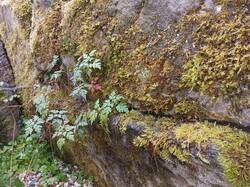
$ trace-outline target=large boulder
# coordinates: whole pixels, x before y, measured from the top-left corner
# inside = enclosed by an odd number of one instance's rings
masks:
[[[100,185],[109,186],[230,186],[229,182],[237,186],[249,186],[249,134],[232,128],[234,127],[249,131],[250,124],[249,79],[249,32],[250,19],[249,12],[249,1],[243,0],[236,1],[224,0],[182,0],[178,1],[170,0],[38,0],[31,1],[21,0],[5,0],[0,2],[0,36],[6,47],[17,84],[23,84],[31,87],[38,83],[44,83],[44,75],[55,54],[60,56],[66,68],[69,76],[77,58],[84,53],[96,49],[98,57],[102,60],[103,71],[95,77],[102,85],[102,93],[90,96],[89,101],[95,100],[100,94],[104,99],[112,90],[116,90],[124,96],[130,107],[144,113],[150,113],[164,121],[166,116],[170,116],[179,122],[162,139],[168,136],[171,140],[171,146],[166,153],[172,155],[168,160],[162,159],[165,155],[159,150],[155,149],[154,141],[149,140],[150,144],[144,147],[147,151],[140,150],[131,142],[139,135],[145,132],[132,122],[123,136],[116,129],[116,125],[111,126],[111,135],[104,134],[100,129],[90,129],[87,138],[87,142],[80,140],[66,149],[62,156],[66,159],[70,157],[75,162],[97,177]],[[59,89],[54,94],[52,106],[71,109],[70,114],[75,115],[80,109],[82,103],[73,101],[65,92],[70,89]],[[21,91],[24,106],[25,110],[31,110],[30,101],[36,94],[33,89]],[[182,154],[178,155],[184,148],[192,155],[189,163],[183,160]],[[203,124],[204,119],[214,123],[212,130],[208,126]],[[190,139],[189,131],[197,135],[198,139]],[[188,130],[183,132],[177,128],[183,126]],[[231,127],[220,129],[219,125],[227,125]],[[197,127],[195,121],[200,121],[202,127]],[[158,143],[157,134],[151,136]],[[151,130],[155,130],[156,124],[152,123]],[[221,142],[226,142],[223,150]],[[183,146],[180,151],[177,145]],[[136,119],[136,123],[142,119]],[[218,140],[217,136],[223,138]]]

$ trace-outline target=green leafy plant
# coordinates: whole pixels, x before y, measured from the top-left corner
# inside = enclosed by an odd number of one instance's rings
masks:
[[[88,92],[88,87],[89,87],[87,83],[82,83],[84,84],[81,84],[75,87],[74,88],[71,94],[72,97],[81,97],[85,99],[86,101],[86,97]]]
[[[73,92],[72,90],[71,96],[76,97],[81,97],[85,99],[86,99],[87,94],[90,86],[89,82],[90,82],[91,73],[95,70],[99,69],[100,71],[101,67],[101,62],[100,60],[95,58],[95,49],[88,54],[85,54],[79,58],[77,63],[74,69],[72,78],[71,79],[73,83],[74,87]]]
[[[36,112],[44,119],[45,119],[48,114],[49,110],[49,99],[48,95],[51,91],[51,88],[49,87],[43,87],[41,92],[43,94],[40,94],[34,98],[33,104],[34,104]]]
[[[38,95],[34,100],[35,109],[37,113],[30,119],[24,121],[24,128],[21,134],[16,140],[11,142],[0,150],[0,186],[15,186],[14,184],[20,183],[19,177],[23,172],[30,171],[38,172],[43,174],[39,184],[46,186],[52,185],[60,181],[64,181],[67,179],[67,175],[59,168],[58,163],[54,157],[54,154],[44,136],[46,124],[52,124],[54,133],[52,138],[56,139],[59,149],[61,149],[66,141],[74,141],[75,134],[78,128],[81,129],[87,125],[85,118],[83,114],[79,115],[75,122],[75,126],[70,125],[66,110],[49,110],[49,105],[48,92],[44,92],[48,88],[42,88],[43,93]],[[82,176],[76,172],[76,173],[71,174],[82,180]]]
[[[69,120],[67,116],[67,111],[63,110],[51,110],[47,119],[47,122],[52,124],[54,128],[54,132],[55,131],[52,138],[58,139],[57,142],[58,148],[61,149],[65,143],[67,139],[69,141],[74,141],[74,133],[77,127],[69,125]]]
[[[0,180],[8,182],[11,179],[26,170],[37,171],[42,173],[42,185],[48,186],[54,183],[65,179],[66,176],[59,170],[57,165],[53,158],[53,153],[47,140],[46,135],[48,128],[52,130],[48,131],[53,133],[52,139],[56,141],[58,147],[61,151],[66,142],[74,141],[76,134],[83,138],[85,128],[90,124],[92,124],[98,119],[100,120],[100,124],[107,129],[109,115],[114,112],[124,113],[128,111],[128,107],[124,102],[124,98],[113,91],[106,100],[101,103],[99,99],[94,103],[94,109],[89,112],[80,112],[76,117],[74,123],[69,120],[68,113],[66,110],[58,109],[50,109],[50,95],[52,91],[51,86],[45,86],[37,89],[39,89],[36,96],[33,101],[36,113],[29,119],[24,121],[24,130],[17,140],[12,142],[0,152],[0,161],[2,161],[2,168],[6,169],[5,171],[0,169],[0,174],[3,174]],[[100,60],[95,58],[95,51],[88,53],[79,58],[74,70],[73,75],[71,79],[73,83],[73,90],[70,96],[79,97],[86,99],[88,91],[94,91],[102,89],[98,82],[98,78],[91,80],[93,71],[102,69]],[[59,57],[55,56],[52,62],[48,67],[43,80],[57,81],[62,75],[61,62]],[[8,166],[13,173],[6,173]],[[7,158],[7,154],[12,153],[11,158]]]
[[[120,113],[124,113],[128,112],[128,108],[126,104],[123,102],[124,98],[116,93],[114,90],[107,99],[101,105],[99,98],[95,103],[94,110],[90,111],[88,115],[88,119],[89,119],[91,124],[99,117],[101,125],[102,125],[105,127],[107,127],[108,119],[109,115],[111,114],[113,110],[115,110]]]
[[[29,141],[30,141],[34,139],[38,139],[42,136],[42,132],[45,121],[41,118],[39,116],[35,115],[34,117],[33,115],[33,118],[26,121],[25,122],[25,132],[24,134],[28,142]]]
[[[33,136],[40,136],[42,133],[42,127],[46,124],[44,123],[51,124],[52,124],[53,129],[54,133],[52,137],[53,139],[57,139],[57,144],[60,150],[63,146],[65,144],[66,140],[70,141],[74,141],[74,133],[76,130],[76,126],[71,126],[67,115],[67,111],[63,110],[50,110],[49,107],[49,99],[48,95],[51,91],[51,89],[43,86],[42,90],[42,94],[38,95],[34,100],[34,103],[36,111],[38,115],[39,116],[35,116],[31,119],[26,122],[27,128],[27,134],[29,134]]]
[[[57,81],[62,77],[63,71],[61,70],[57,71],[56,71],[51,75],[50,80],[51,81]]]
[[[48,81],[57,81],[61,78],[64,71],[63,70],[62,63],[59,56],[54,56],[52,61],[48,66],[46,70],[46,73],[44,75],[44,80],[46,81],[50,80]]]
[[[11,142],[7,145],[0,149],[0,186],[16,186],[17,182],[21,186],[23,186],[21,181],[19,180],[24,172],[29,171],[37,172],[41,174],[41,178],[39,182],[41,186],[49,186],[61,181],[67,181],[69,177],[73,176],[77,179],[79,183],[83,181],[84,178],[86,178],[82,172],[65,173],[61,167],[62,164],[54,157],[54,154],[51,148],[47,142],[41,142],[34,138],[34,139],[27,140],[26,135],[22,134],[16,140]]]
[[[76,129],[77,133],[81,136],[79,137],[83,137],[84,133],[84,128],[88,126],[88,120],[86,114],[87,113],[80,113],[77,117],[74,123],[75,127],[76,125]]]

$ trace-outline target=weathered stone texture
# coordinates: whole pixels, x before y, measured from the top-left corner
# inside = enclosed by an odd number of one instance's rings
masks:
[[[18,103],[14,101],[6,103],[5,104],[2,99],[0,102],[0,143],[5,143],[12,139],[16,136],[17,133],[19,128],[18,125],[20,112],[19,108]],[[6,50],[2,41],[0,41],[0,82],[2,82],[5,84],[3,85],[7,87],[7,90],[1,90],[0,88],[0,94],[3,100],[4,97],[7,98],[11,96],[11,95],[15,94],[15,90],[12,90],[13,86],[14,88],[15,81],[13,73],[12,68],[7,55]]]

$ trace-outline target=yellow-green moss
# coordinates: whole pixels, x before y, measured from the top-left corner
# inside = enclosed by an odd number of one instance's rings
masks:
[[[74,0],[65,5],[65,14],[62,21],[61,46],[61,53],[66,54],[71,54],[75,56],[79,56],[83,53],[87,51],[91,51],[94,47],[93,42],[94,35],[98,30],[105,20],[105,15],[98,17],[100,19],[96,19],[96,15],[99,10],[97,7],[93,7],[94,2],[87,1],[83,0]],[[101,45],[97,47],[102,47]]]
[[[32,103],[32,93],[33,95],[32,87],[36,81],[34,79],[34,72],[31,55],[30,52],[30,47],[28,43],[26,43],[26,38],[25,34],[21,31],[26,30],[22,28],[22,25],[20,29],[20,25],[15,25],[14,29],[10,32],[9,31],[8,27],[6,22],[4,22],[0,24],[0,36],[2,41],[4,42],[8,57],[12,66],[15,79],[15,84],[20,85],[27,87],[31,87],[29,88],[20,90],[19,94],[23,97],[21,97],[24,108],[27,109],[30,107],[30,103]]]
[[[229,11],[225,11],[219,14],[213,15],[215,14],[207,13],[198,17],[198,27],[196,31],[193,35],[195,46],[199,47],[194,55],[190,57],[190,61],[185,64],[184,68],[184,72],[181,79],[181,85],[184,87],[196,90],[204,94],[211,95],[212,97],[225,96],[229,97],[241,93],[241,85],[246,83],[248,80],[248,75],[250,72],[250,67],[249,65],[250,57],[249,53],[250,45],[248,41],[250,30],[249,26],[250,18],[244,10],[239,11],[241,12],[229,13]]]
[[[228,5],[235,6],[247,6],[248,3],[249,5],[249,1],[247,0],[216,0],[216,2],[223,5],[227,5],[228,7]]]
[[[175,93],[182,89],[193,89],[216,98],[222,95],[231,96],[239,93],[241,88],[240,84],[247,82],[249,71],[249,56],[246,52],[250,50],[247,41],[249,30],[249,18],[245,12],[236,4],[246,5],[244,1],[236,2],[232,4],[234,11],[224,8],[221,13],[202,12],[192,11],[177,23],[174,24],[164,31],[157,31],[158,33],[156,41],[149,43],[150,38],[138,28],[136,24],[132,25],[129,29],[108,38],[111,44],[111,56],[108,62],[110,68],[107,69],[107,76],[104,82],[106,88],[116,88],[122,91],[129,102],[139,107],[141,111],[151,111],[159,113],[171,110],[176,102]],[[116,30],[116,20],[112,20],[107,27]],[[177,59],[181,59],[180,65],[176,65]],[[178,41],[176,38],[176,32],[179,36]],[[191,45],[184,49],[185,45]],[[236,46],[234,41],[238,41]],[[181,81],[177,78],[181,76]],[[182,62],[185,64],[183,68]],[[175,82],[181,86],[176,85]]]
[[[38,22],[36,34],[33,35],[31,39],[32,46],[32,55],[35,60],[35,64],[37,68],[37,69],[42,70],[51,62],[54,55],[59,55],[60,51],[60,37],[61,29],[60,25],[61,19],[61,4],[59,3],[54,3],[51,9],[47,10],[47,12],[44,12],[42,21]],[[41,69],[38,68],[40,67]]]
[[[183,100],[175,104],[173,109],[175,114],[179,118],[185,119],[186,118],[190,119],[193,118],[198,118],[202,116],[202,112],[201,108],[198,103],[197,103],[194,101]]]
[[[157,131],[153,131],[151,127],[147,127],[141,135],[134,139],[134,145],[138,147],[143,147],[147,149],[153,153],[158,155],[162,157],[162,158],[166,160],[170,160],[173,156],[177,158],[179,160],[183,162],[188,162],[188,159],[191,154],[180,146],[176,144],[175,139],[171,136],[171,132],[170,130],[172,126],[171,124],[169,128],[167,125],[163,128],[158,129]],[[169,123],[172,124],[172,123],[173,122]]]
[[[174,156],[175,157],[179,160],[183,162],[188,162],[188,158],[189,158],[191,154],[186,150],[181,147],[176,141],[173,135],[172,130],[177,124],[177,122],[173,119],[164,117],[162,118],[156,119],[153,121],[149,121],[152,122],[150,126],[146,125],[143,133],[139,136],[134,139],[134,145],[138,147],[142,147],[147,149],[153,153],[151,154],[156,154],[160,156],[164,159],[169,160]],[[146,117],[141,114],[140,115],[140,120],[142,121]]]
[[[234,129],[228,126],[219,126],[216,124],[207,122],[187,123],[178,124],[175,120],[168,118],[161,118],[150,121],[150,125],[144,126],[144,132],[139,136],[134,139],[134,145],[138,147],[144,147],[155,155],[156,154],[167,160],[168,160],[174,157],[183,162],[190,162],[191,156],[199,159],[206,164],[210,164],[209,152],[212,145],[218,150],[218,161],[223,168],[226,177],[233,185],[238,187],[247,186],[250,184],[250,135],[247,133],[240,130]],[[142,114],[136,114],[135,120],[143,121],[144,117]],[[190,149],[195,150],[191,153]]]
[[[14,9],[14,13],[16,16],[21,25],[22,32],[23,32],[25,37],[27,38],[29,35],[31,30],[31,26],[32,10],[32,6],[31,1],[23,0],[18,0],[14,2],[11,3],[13,4],[12,8]]]
[[[204,154],[202,157],[206,158],[205,154],[208,146],[209,145],[213,144],[217,146],[219,154],[218,160],[223,167],[225,175],[230,182],[235,186],[239,187],[246,186],[250,186],[250,134],[246,133],[239,130],[235,130],[229,127],[219,127],[213,124],[209,123],[199,123],[193,124],[189,124],[184,124],[179,127],[175,129],[175,133],[177,140],[182,142],[182,144],[186,144],[187,150],[191,145],[196,147],[201,155]]]
[[[155,118],[153,116],[149,115],[145,116],[141,113],[135,110],[132,110],[127,113],[121,115],[120,118],[119,128],[122,133],[125,133],[127,129],[128,124],[133,122],[139,124],[143,125],[144,127],[151,126],[152,126],[155,120]]]
[[[166,78],[171,76],[174,68],[170,62],[160,59],[154,59],[146,53],[147,47],[147,38],[145,34],[135,24],[127,30],[122,34],[109,38],[112,48],[112,54],[108,61],[109,65],[107,71],[108,75],[106,79],[112,81],[105,82],[107,85],[107,89],[111,88],[115,85],[118,90],[123,90],[125,96],[130,103],[137,103],[141,110],[145,111],[152,110],[156,112],[164,111],[172,105],[175,99],[173,94],[166,95],[162,95],[160,92],[166,84]],[[131,41],[135,41],[135,43],[131,44]]]

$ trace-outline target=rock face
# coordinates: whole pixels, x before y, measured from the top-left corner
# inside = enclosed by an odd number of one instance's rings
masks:
[[[137,126],[141,119],[137,119],[130,123],[125,134],[121,134],[117,129],[118,122],[111,123],[109,136],[96,127],[89,129],[87,138],[69,145],[62,156],[66,161],[70,158],[91,174],[96,175],[99,186],[198,186],[232,186],[249,186],[250,150],[249,134],[229,127],[221,130],[215,125],[226,125],[231,124],[246,131],[250,129],[250,104],[249,77],[250,71],[249,40],[250,28],[249,1],[243,0],[236,1],[224,0],[122,0],[36,0],[32,1],[20,0],[5,0],[0,2],[0,38],[4,43],[8,53],[11,67],[1,47],[1,68],[13,68],[16,84],[24,84],[32,87],[38,83],[52,84],[44,81],[44,75],[54,56],[58,55],[67,69],[67,78],[69,81],[76,59],[83,54],[96,48],[98,58],[102,59],[102,72],[95,75],[94,79],[100,81],[102,92],[88,96],[91,104],[98,97],[104,98],[115,89],[122,94],[131,108],[143,113],[152,114],[169,124],[167,116],[174,119],[174,125],[163,130],[164,134],[154,134],[155,125],[150,125],[149,135],[154,141],[150,140],[144,150],[138,148],[132,143],[139,134],[143,134],[145,129]],[[52,104],[53,109],[68,108],[73,116],[85,108],[82,103],[74,100],[66,94],[72,85],[51,85],[56,87]],[[23,105],[26,110],[33,110],[30,101],[36,94],[35,90],[21,90]],[[0,76],[0,80],[14,82],[11,72],[5,70]],[[190,139],[189,131],[198,135],[197,139]],[[216,122],[215,124],[204,125],[205,120]],[[188,154],[191,162],[183,162]],[[167,160],[162,158],[167,155],[173,155]],[[182,126],[190,129],[183,132]],[[6,118],[0,110],[0,116]],[[197,121],[203,124],[197,127]]]
[[[248,54],[249,18],[249,9],[248,2],[242,1],[235,3],[226,2],[220,5],[217,1],[206,1],[202,3],[195,0],[171,1],[172,0],[146,1],[137,0],[133,1],[100,1],[93,3],[88,3],[75,0],[63,2],[57,1],[35,1],[32,5],[23,0],[19,2],[21,9],[16,6],[11,6],[11,1],[3,1],[1,8],[0,20],[3,22],[1,35],[9,50],[14,71],[18,83],[23,81],[28,84],[42,76],[53,56],[60,55],[64,59],[72,59],[85,51],[89,51],[95,48],[99,52],[107,67],[106,78],[107,82],[103,81],[106,93],[113,88],[127,91],[124,95],[133,108],[144,111],[170,115],[180,115],[180,112],[188,113],[189,118],[204,120],[209,119],[220,121],[228,121],[244,128],[248,128],[250,124],[249,113],[249,58]],[[227,39],[227,42],[233,44],[237,36],[226,30],[218,29],[233,25],[231,29],[241,27],[240,41],[242,58],[238,61],[232,57],[240,55],[236,45],[230,45],[225,49],[223,49],[223,37]],[[228,56],[225,56],[227,67],[219,66],[220,50],[227,50]],[[206,62],[212,53],[216,54],[217,59],[210,62],[210,70],[206,69]],[[181,111],[174,107],[178,106],[185,106],[188,102],[190,106]],[[197,106],[201,114],[194,113],[188,110]],[[243,22],[238,22],[240,10]],[[214,25],[210,30],[205,27],[209,24]],[[70,68],[74,62],[65,64]],[[192,63],[199,63],[199,66],[192,66]],[[22,73],[20,67],[27,72]],[[217,38],[218,33],[222,36]],[[12,35],[16,36],[14,41]],[[210,48],[214,50],[209,53]],[[29,98],[28,93],[24,95]]]
[[[131,122],[128,124],[126,134],[122,134],[119,130],[119,117],[117,117],[112,120],[110,127],[110,136],[106,137],[102,130],[94,129],[89,129],[90,135],[85,141],[84,145],[78,142],[73,144],[69,144],[62,154],[62,158],[68,161],[78,164],[91,174],[97,175],[97,183],[101,186],[114,187],[118,186],[125,187],[133,187],[137,186],[148,187],[185,187],[189,186],[196,187],[211,187],[215,186],[222,187],[228,187],[232,186],[224,177],[223,170],[215,164],[209,166],[196,159],[192,159],[189,164],[182,163],[173,157],[171,160],[167,161],[147,151],[138,148],[134,146],[133,141],[142,131],[143,127],[135,122]],[[216,162],[216,158],[212,158]]]
[[[4,82],[3,86],[7,86],[7,90],[0,90],[0,94],[1,98],[0,103],[0,143],[5,143],[16,137],[19,128],[18,125],[20,112],[19,107],[17,102],[13,101],[7,103],[3,102],[3,99],[6,98],[10,97],[11,95],[15,94],[15,90],[12,90],[13,85],[14,87],[15,82],[11,65],[8,58],[4,45],[2,41],[0,41],[0,82]]]

